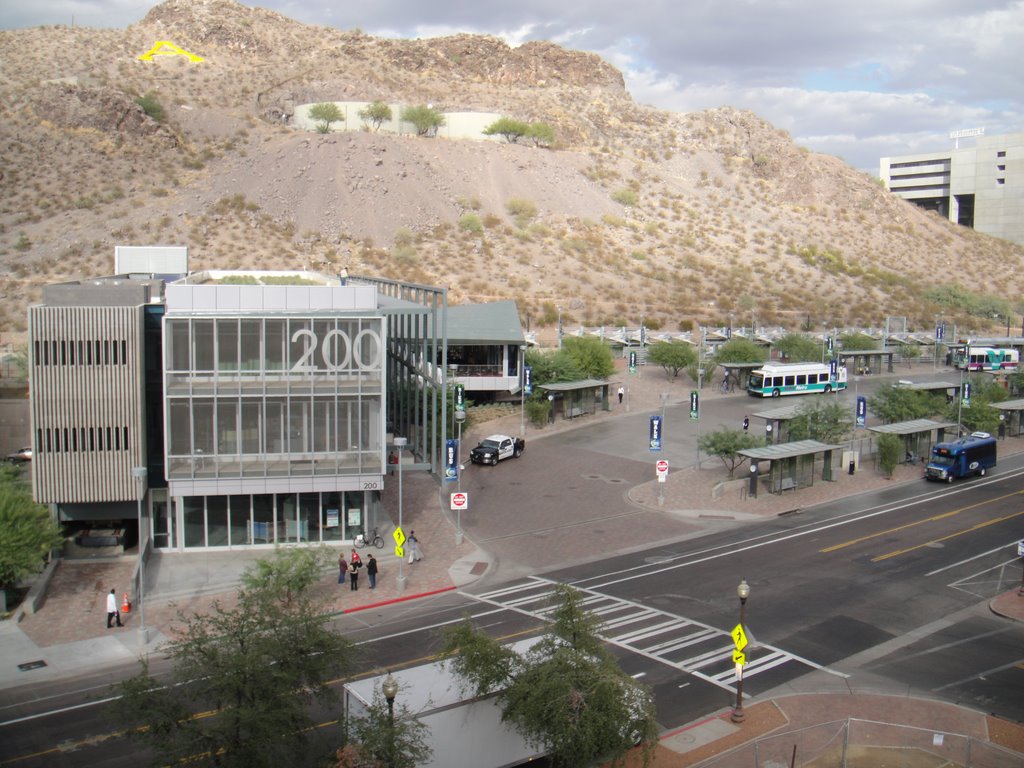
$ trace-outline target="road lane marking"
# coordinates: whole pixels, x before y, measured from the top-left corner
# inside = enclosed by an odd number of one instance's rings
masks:
[[[993,525],[1011,520],[1024,514],[1024,509],[1013,514],[998,518],[994,518],[977,524],[966,529],[910,547],[877,556],[871,559],[871,562],[879,562],[911,552],[958,537],[962,535],[974,532]]]
[[[975,509],[1019,495],[1024,494],[1024,491],[1017,491],[989,500],[966,506],[892,528],[870,534],[819,550],[823,555],[873,539],[906,530],[922,524],[943,520],[964,512]]]

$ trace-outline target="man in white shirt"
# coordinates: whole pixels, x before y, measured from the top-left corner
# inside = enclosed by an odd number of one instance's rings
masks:
[[[112,621],[116,620],[116,627],[123,627],[118,609],[115,589],[112,588],[107,597],[107,628],[112,628]]]

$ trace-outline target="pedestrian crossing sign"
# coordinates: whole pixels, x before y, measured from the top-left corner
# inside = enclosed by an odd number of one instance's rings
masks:
[[[737,651],[742,651],[747,646],[748,642],[742,624],[737,624],[731,633]]]

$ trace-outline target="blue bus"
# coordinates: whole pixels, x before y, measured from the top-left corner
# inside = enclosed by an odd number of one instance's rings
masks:
[[[925,479],[952,483],[954,479],[974,475],[984,476],[990,468],[995,467],[997,462],[997,440],[988,433],[982,432],[975,432],[970,435],[955,441],[937,443],[932,449],[930,460],[925,469]]]

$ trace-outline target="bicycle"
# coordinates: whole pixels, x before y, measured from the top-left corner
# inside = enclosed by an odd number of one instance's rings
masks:
[[[720,393],[726,394],[732,392],[734,387],[731,382],[727,379],[723,379],[720,385]]]
[[[377,529],[375,528],[369,533],[361,533],[356,536],[354,543],[355,549],[361,549],[371,544],[378,549],[383,549],[384,545],[384,540],[382,536],[378,534]]]

